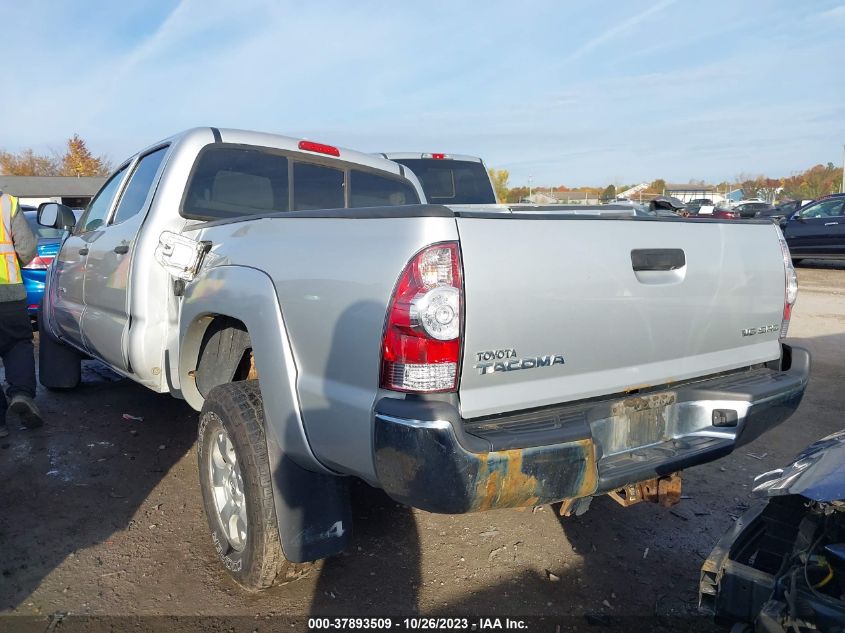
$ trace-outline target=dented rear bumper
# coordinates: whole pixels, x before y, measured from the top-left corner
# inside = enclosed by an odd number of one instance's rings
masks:
[[[445,402],[408,398],[383,398],[376,403],[374,427],[374,458],[378,481],[386,492],[399,502],[433,512],[460,513],[508,507],[525,507],[604,493],[632,483],[658,477],[721,457],[787,419],[799,405],[809,379],[810,359],[808,351],[783,345],[782,361],[753,369],[675,385],[670,389],[653,389],[636,394],[473,420],[463,420],[455,407]]]

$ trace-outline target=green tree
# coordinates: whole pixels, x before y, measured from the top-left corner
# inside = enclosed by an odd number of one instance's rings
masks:
[[[614,199],[616,196],[616,188],[614,184],[609,184],[603,191],[601,195],[601,200],[606,201]]]
[[[655,179],[651,184],[648,191],[662,195],[666,188],[666,183],[664,179]]]

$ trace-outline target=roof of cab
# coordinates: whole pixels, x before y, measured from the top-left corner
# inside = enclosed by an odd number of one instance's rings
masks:
[[[420,152],[388,152],[386,153],[380,153],[377,155],[390,160],[419,159],[432,158],[434,154],[442,155],[442,160],[453,160],[482,163],[482,158],[473,156],[448,153]]]
[[[321,153],[299,149],[299,143],[304,140],[315,141],[315,139],[298,138],[262,132],[229,128],[197,127],[182,132],[155,144],[159,147],[163,142],[172,141],[199,140],[207,139],[209,143],[219,142],[258,146],[285,150],[326,158],[333,158],[381,170],[398,175],[406,175],[403,168],[398,164],[379,156],[333,145],[321,139],[315,142],[325,143],[339,149],[339,156],[331,156]]]

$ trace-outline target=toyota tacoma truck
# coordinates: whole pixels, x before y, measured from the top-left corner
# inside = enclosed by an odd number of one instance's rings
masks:
[[[767,221],[729,221],[520,212],[428,204],[414,171],[387,159],[315,142],[246,131],[198,127],[151,146],[120,165],[77,222],[68,208],[49,202],[38,208],[41,224],[70,230],[49,271],[40,317],[40,382],[49,389],[71,389],[80,382],[80,358],[92,357],[156,392],[169,392],[199,411],[197,465],[212,541],[226,570],[246,589],[266,588],[292,565],[336,554],[346,548],[351,535],[350,481],[357,477],[406,505],[437,513],[460,513],[562,502],[560,511],[579,515],[594,495],[610,494],[624,506],[644,499],[672,503],[680,494],[679,470],[723,456],[788,418],[801,401],[811,368],[807,351],[783,343],[798,288],[789,253],[777,226]]]

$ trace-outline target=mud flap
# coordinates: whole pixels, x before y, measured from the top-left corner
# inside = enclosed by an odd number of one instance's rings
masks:
[[[278,525],[282,548],[286,559],[295,563],[314,561],[341,553],[349,546],[352,533],[352,518],[349,485],[349,478],[320,474],[303,468],[286,456],[282,456],[273,478],[273,491]]]

